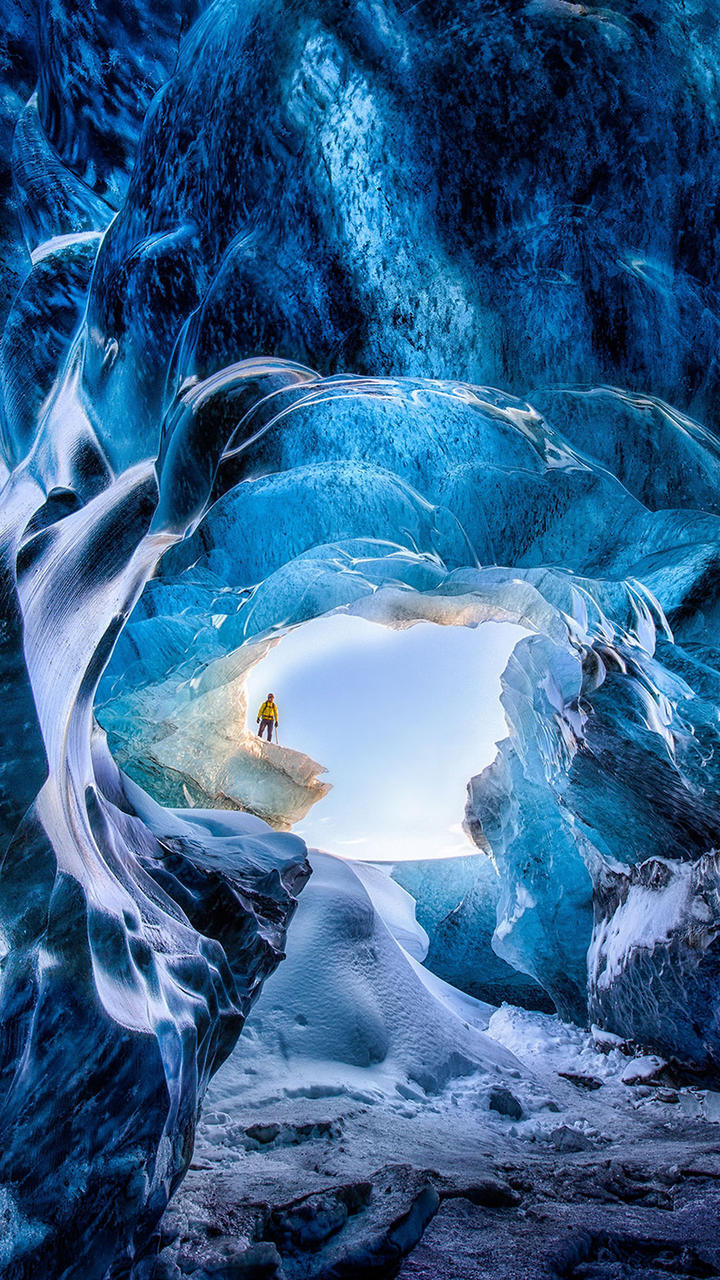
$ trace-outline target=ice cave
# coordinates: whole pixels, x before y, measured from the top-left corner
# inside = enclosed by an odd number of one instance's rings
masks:
[[[0,759],[0,1280],[720,1280],[720,639],[720,9],[714,0],[314,0],[1,0],[0,393],[2,755]],[[278,718],[260,738],[257,717],[272,689]]]

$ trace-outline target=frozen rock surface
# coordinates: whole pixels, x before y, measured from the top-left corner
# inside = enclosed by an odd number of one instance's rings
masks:
[[[634,1090],[621,1083],[628,1059],[618,1052],[599,1053],[588,1034],[554,1017],[505,1007],[492,1016],[488,1034],[516,1056],[502,1087],[524,1101],[521,1120],[477,1107],[484,1076],[452,1079],[439,1094],[403,1096],[383,1085],[376,1067],[365,1068],[365,1093],[341,1070],[332,1089],[325,1087],[317,1064],[267,1056],[270,1078],[260,1069],[236,1086],[243,1063],[242,1042],[212,1082],[192,1167],[166,1220],[168,1242],[160,1254],[164,1275],[177,1280],[203,1266],[210,1275],[232,1247],[238,1275],[327,1277],[345,1273],[335,1260],[344,1256],[363,1276],[399,1274],[405,1280],[434,1280],[447,1274],[462,1280],[562,1280],[679,1277],[683,1280],[709,1280],[720,1272],[720,1239],[717,1228],[720,1147],[713,1094],[692,1088]],[[603,1084],[590,1093],[562,1078],[561,1071],[596,1077]],[[389,1221],[404,1224],[389,1258],[386,1248]],[[271,991],[269,982],[256,1008],[259,1017]],[[374,1266],[384,1251],[384,1269]]]

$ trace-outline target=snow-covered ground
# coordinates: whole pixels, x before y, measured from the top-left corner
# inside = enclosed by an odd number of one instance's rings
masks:
[[[410,952],[423,946],[405,894],[381,873],[315,852],[314,870],[289,933],[287,958],[268,982],[235,1050],[207,1094],[192,1168],[169,1213],[161,1275],[286,1277],[400,1275],[405,1280],[525,1280],[537,1276],[602,1277],[607,1279],[720,1276],[720,1240],[716,1235],[720,1162],[720,1095],[674,1082],[658,1061],[638,1056],[606,1036],[583,1031],[550,1015],[475,1002],[429,974]]]

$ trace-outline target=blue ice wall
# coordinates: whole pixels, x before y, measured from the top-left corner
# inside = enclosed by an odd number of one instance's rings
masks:
[[[625,2],[612,10],[539,0],[507,5],[282,4],[29,6],[3,8],[2,191],[2,629],[3,714],[0,1010],[2,1264],[7,1278],[119,1276],[152,1251],[159,1218],[191,1155],[194,1122],[207,1078],[234,1042],[263,977],[281,957],[284,931],[307,870],[303,845],[248,816],[184,815],[151,802],[138,780],[167,800],[173,786],[212,806],[233,800],[198,768],[192,750],[250,651],[287,627],[342,607],[393,625],[426,619],[456,626],[503,617],[529,628],[503,678],[509,735],[495,764],[469,783],[466,823],[479,848],[477,884],[427,888],[434,903],[446,896],[457,936],[478,941],[453,956],[455,979],[470,987],[488,944],[487,862],[493,866],[494,953],[545,991],[566,1017],[598,1020],[701,1069],[718,1071],[717,958],[719,518],[717,201],[719,18],[715,4]],[[121,772],[94,717],[96,700]]]

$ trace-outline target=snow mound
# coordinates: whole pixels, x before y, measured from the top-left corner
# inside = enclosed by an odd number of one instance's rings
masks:
[[[286,959],[268,982],[236,1050],[217,1077],[208,1105],[217,1110],[232,1110],[233,1100],[246,1102],[247,1091],[308,1096],[344,1091],[371,1098],[405,1088],[418,1096],[439,1094],[453,1079],[473,1077],[477,1089],[505,1073],[520,1071],[511,1053],[484,1034],[492,1009],[466,996],[426,971],[397,940],[408,937],[408,896],[382,872],[314,850],[309,854],[313,873],[303,893],[288,938]]]

